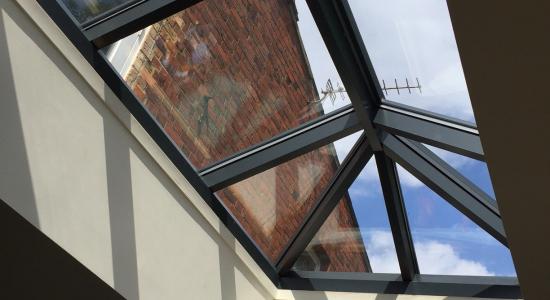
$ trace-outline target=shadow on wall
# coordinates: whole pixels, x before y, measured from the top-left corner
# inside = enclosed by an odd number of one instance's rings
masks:
[[[106,174],[107,184],[112,256],[114,288],[121,293],[128,299],[139,299],[139,287],[135,229],[130,158],[131,145],[123,143],[117,134],[117,122],[115,118],[103,117],[106,166]],[[111,92],[105,91],[106,103],[112,103],[119,100]],[[128,113],[123,116],[119,116],[121,122],[129,127],[131,117]]]
[[[32,173],[27,156],[22,119],[14,81],[4,22],[7,15],[25,33],[56,66],[64,74],[67,81],[73,85],[103,119],[106,166],[106,174],[111,240],[114,288],[129,299],[140,299],[139,273],[145,271],[139,269],[134,208],[131,162],[130,158],[140,160],[159,181],[184,210],[208,235],[218,246],[220,274],[212,274],[212,278],[220,278],[220,282],[212,282],[220,285],[221,293],[220,297],[224,300],[236,300],[241,293],[237,288],[236,272],[250,282],[267,300],[272,298],[269,292],[265,290],[248,268],[234,253],[236,241],[230,239],[229,245],[221,238],[219,234],[192,204],[185,197],[182,192],[135,139],[120,138],[120,121],[128,128],[131,117],[127,111],[123,114],[117,113],[118,119],[113,117],[112,112],[99,100],[96,94],[67,60],[20,9],[13,1],[0,2],[0,85],[1,89],[0,130],[0,158],[9,157],[10,163],[8,167],[0,166],[0,196],[35,226],[40,227],[36,202],[41,198],[33,191]],[[106,103],[113,104],[119,101],[109,89],[105,86]],[[220,226],[223,236],[232,236],[225,227]],[[217,258],[201,257],[202,260],[211,261]],[[189,246],[195,245],[194,241],[189,237]],[[47,91],[37,91],[36,96]],[[187,279],[186,285],[194,284]],[[59,147],[64,148],[61,140]],[[75,122],[80,122],[75,115]],[[195,270],[187,270],[192,274]],[[59,101],[69,101],[64,98]],[[183,259],[198,259],[181,257]]]
[[[2,268],[0,275],[1,288],[0,293],[0,299],[53,299],[62,300],[67,299],[94,300],[98,299],[107,300],[124,300],[122,296],[55,243],[0,199],[0,234],[2,246],[0,250],[0,264]],[[55,274],[51,270],[56,270]]]
[[[396,300],[398,299],[398,295],[388,295],[390,294],[386,295],[380,294],[376,296],[375,300]]]
[[[224,300],[236,300],[237,298],[236,284],[235,271],[235,265],[230,262],[235,261],[231,256],[235,254],[229,252],[227,248],[220,245],[218,250],[219,256],[220,281],[221,299]]]
[[[0,118],[0,158],[10,160],[0,165],[0,199],[4,199],[12,208],[24,215],[27,220],[37,227],[40,225],[37,209],[30,168],[28,160],[24,137],[24,133],[18,105],[15,85],[11,63],[6,30],[6,19],[3,15],[4,12],[10,13],[13,9],[13,3],[0,2],[0,9]]]
[[[112,144],[120,155],[128,155],[128,151],[132,152],[135,156],[147,169],[151,174],[155,174],[156,178],[170,194],[173,199],[177,199],[179,205],[208,235],[210,239],[216,242],[218,248],[219,274],[211,274],[213,283],[219,278],[221,300],[238,300],[240,294],[237,288],[236,271],[247,279],[266,300],[273,298],[235,253],[237,242],[227,228],[218,220],[216,227],[221,229],[219,234],[189,200],[185,196],[182,191],[165,172],[159,165],[133,137],[128,142],[126,139],[106,138],[114,125],[105,123],[106,145],[106,151],[111,151],[107,144]],[[127,208],[116,210],[124,211],[132,209],[131,183],[129,179],[123,181],[123,186],[127,186],[130,190],[122,196],[128,202],[124,204],[109,204],[114,206],[123,205]],[[123,107],[120,102],[107,86],[105,86],[106,102],[112,105],[111,107]],[[123,250],[132,245],[136,247],[135,242],[124,237],[117,242],[117,246],[113,245],[113,252],[118,246]],[[117,115],[123,119],[122,123],[130,129],[130,113],[125,110],[121,113],[119,109]],[[120,276],[131,272],[135,269],[127,265],[117,266],[114,261],[114,268],[120,267]],[[216,260],[216,257],[181,257],[185,259],[192,259],[208,261]],[[120,170],[116,167],[112,167],[113,177],[120,177]],[[191,276],[186,279],[185,286],[193,286],[193,276]],[[189,236],[188,244],[199,246]],[[116,154],[109,154],[114,160],[118,159]],[[118,186],[109,180],[109,186]],[[193,274],[194,270],[186,270],[189,274]],[[111,225],[122,222],[114,220]],[[197,277],[197,283],[204,279]],[[116,226],[127,226],[128,224],[119,224]],[[112,239],[119,239],[116,235]],[[125,234],[130,234],[129,229]]]
[[[23,31],[57,67],[66,75],[66,79],[88,99],[92,99],[97,97],[90,87],[86,84],[62,55],[55,49],[51,43],[30,21],[27,16],[12,2],[1,2],[0,7],[0,75],[1,98],[0,121],[0,156],[2,160],[9,158],[9,163],[3,163],[0,169],[0,198],[4,200],[28,221],[40,229],[40,225],[32,178],[32,174],[27,156],[27,148],[25,144],[23,127],[12,69],[8,44],[6,18],[16,23],[17,28]],[[110,134],[112,125],[105,123],[105,135],[107,176],[112,239],[113,269],[116,290],[123,292],[129,299],[138,299],[137,269],[131,192],[129,154],[128,146],[118,144]],[[96,111],[102,112],[97,102],[89,101]],[[118,169],[115,177],[114,168]]]
[[[264,290],[262,285],[235,253],[237,242],[226,227],[219,220],[217,226],[221,232],[221,236],[184,195],[181,190],[166,174],[159,165],[143,148],[133,137],[128,143],[126,139],[106,138],[114,125],[105,123],[106,151],[118,152],[122,158],[131,151],[150,173],[155,175],[166,191],[170,193],[172,198],[177,200],[180,206],[208,235],[218,245],[220,290],[221,300],[238,300],[238,295],[236,276],[237,271],[256,287],[264,299],[273,299],[268,290]],[[129,187],[130,191],[121,197],[125,199],[126,204],[109,204],[114,206],[123,205],[125,209],[117,209],[121,212],[132,209],[131,183],[129,179],[123,181],[122,186]],[[114,107],[122,106],[120,102],[107,86],[105,87],[106,101]],[[124,237],[117,242],[118,246],[113,245],[113,251],[119,246],[123,251],[131,244],[135,247],[135,242]],[[131,128],[129,111],[125,111],[117,114],[127,128]],[[132,272],[134,268],[127,265],[117,266],[113,263],[115,268],[119,267],[121,276],[128,272]],[[113,178],[121,177],[119,167],[112,167]],[[196,258],[185,258],[209,261],[216,258],[198,257]],[[112,221],[111,225],[122,222],[111,216]],[[120,159],[113,153],[108,155],[114,160]],[[107,146],[112,144],[118,150],[114,150]],[[194,245],[193,239],[188,240],[189,245]],[[118,186],[109,180],[109,186]],[[212,280],[216,280],[216,274],[212,274]],[[116,226],[128,226],[128,224],[119,224]],[[120,234],[130,234],[129,230]],[[186,285],[194,284],[188,281]],[[195,270],[188,270],[190,274]],[[117,235],[112,238],[117,239]],[[188,280],[194,278],[190,276]]]
[[[2,209],[2,219],[4,233],[1,239],[7,243],[2,247],[3,273],[1,297],[28,299],[48,298],[63,299],[74,299],[74,297],[85,299],[123,299],[100,279],[94,275],[72,256],[64,251],[34,227],[40,228],[40,223],[37,202],[40,197],[36,197],[28,155],[24,127],[32,128],[32,124],[23,124],[21,106],[30,104],[22,102],[17,93],[14,75],[13,60],[10,54],[17,42],[14,38],[8,40],[8,32],[12,34],[20,30],[37,44],[45,54],[63,70],[67,70],[71,68],[50,43],[36,28],[28,18],[13,1],[0,2],[0,182],[0,205]],[[29,88],[29,82],[18,82],[19,87]],[[2,201],[6,202],[11,208],[7,207]],[[8,28],[15,30],[9,32]],[[41,178],[35,178],[37,182]]]
[[[330,300],[324,292],[319,292],[299,291],[292,291],[293,300]]]

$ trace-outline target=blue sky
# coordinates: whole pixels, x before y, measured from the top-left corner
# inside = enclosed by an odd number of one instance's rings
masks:
[[[417,92],[387,95],[388,99],[473,122],[474,118],[445,0],[349,0],[360,31],[376,71],[379,80],[391,81],[395,78],[403,85],[405,78],[413,79],[418,77],[423,87],[422,94]],[[421,273],[430,274],[493,275],[516,276],[509,251],[498,242],[402,168],[398,169]],[[399,269],[375,164],[372,159],[349,190],[360,228],[374,272],[385,272],[398,273]],[[338,83],[339,77],[304,0],[298,0],[299,27],[317,86],[322,89],[328,79]],[[494,198],[488,170],[484,163],[432,147],[438,155]],[[358,133],[334,143],[341,160],[357,139]],[[323,103],[326,113],[349,103],[348,99],[338,99],[334,103],[327,101]]]
[[[417,180],[403,169],[398,169],[402,185],[404,198],[418,258],[421,272],[432,274],[481,275],[502,275],[506,276],[515,275],[512,261],[508,250],[497,241],[464,216],[436,194]],[[350,194],[356,215],[370,256],[374,256],[373,266],[374,272],[397,272],[398,270],[393,243],[390,232],[381,189],[374,160],[368,165],[351,187]],[[486,172],[484,163],[468,161],[456,167],[466,176]],[[490,185],[484,187],[490,190]],[[380,242],[375,239],[385,239]]]

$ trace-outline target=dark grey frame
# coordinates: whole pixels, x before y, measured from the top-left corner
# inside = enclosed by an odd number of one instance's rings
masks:
[[[100,48],[131,34],[194,4],[202,0],[173,0],[137,1],[85,27],[81,26],[58,1],[36,0],[46,11],[127,108],[197,191],[277,287],[290,289],[317,290],[502,298],[521,298],[521,292],[516,278],[466,276],[420,275],[395,165],[396,161],[507,247],[507,242],[498,208],[494,200],[425,147],[418,142],[428,144],[479,160],[485,160],[476,125],[385,100],[347,0],[306,0],[351,100],[352,105],[303,125],[201,170],[196,170],[135,96],[104,55]],[[342,164],[333,180],[274,265],[269,260],[215,195],[215,191],[336,140],[363,129],[363,134]],[[289,269],[372,156],[376,158],[400,267],[401,274],[294,272]]]

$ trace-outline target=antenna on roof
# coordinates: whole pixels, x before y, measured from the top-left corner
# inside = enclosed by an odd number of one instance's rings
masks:
[[[331,79],[328,79],[324,90],[321,90],[321,94],[323,95],[320,99],[312,101],[309,102],[312,103],[319,103],[325,101],[328,97],[333,105],[336,100],[336,94],[340,94],[342,100],[345,100],[345,94],[347,93],[345,89],[341,86],[339,82],[336,83],[336,87],[335,89],[333,85]]]
[[[421,94],[422,94],[421,85],[418,78],[416,78],[416,85],[410,85],[408,78],[405,78],[406,84],[405,86],[401,86],[397,84],[397,79],[394,78],[394,80],[395,86],[386,86],[386,84],[384,80],[382,80],[382,89],[386,95],[388,95],[388,91],[395,90],[397,91],[397,94],[400,94],[400,90],[404,90],[404,89],[408,90],[409,94],[411,94],[413,89],[418,89],[420,93]]]

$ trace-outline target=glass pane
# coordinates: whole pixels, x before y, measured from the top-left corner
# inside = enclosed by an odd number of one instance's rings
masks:
[[[418,1],[400,0],[348,0],[381,85],[388,87],[386,98],[394,101],[473,122],[475,121],[449,14],[445,0],[422,0]],[[408,86],[420,86],[420,89],[414,88],[410,90],[406,88],[408,79]],[[402,89],[393,89],[396,85]]]
[[[375,160],[371,159],[365,168],[349,189],[348,194],[344,197],[319,230],[306,249],[292,269],[307,271],[354,272],[398,273],[400,272],[391,231],[388,219]]]
[[[333,143],[310,152],[230,186],[216,193],[219,198],[266,255],[274,262],[301,224],[313,206],[318,200],[333,178],[339,166],[338,155]],[[346,155],[345,151],[340,155]]]
[[[421,274],[450,275],[506,276],[516,276],[512,259],[509,250],[499,242],[423,184],[412,175],[398,165],[398,171],[400,178],[406,208],[420,270]]]
[[[464,156],[438,148],[428,145],[423,145],[427,147],[447,163],[452,166],[464,176],[475,184],[495,200],[495,196],[488,168],[486,163]]]
[[[294,3],[296,7],[297,11],[299,33],[302,41],[308,63],[317,89],[318,97],[322,104],[325,113],[335,110],[351,103],[346,93],[335,66],[326,47],[305,0],[295,0]]]
[[[61,0],[73,15],[80,23],[84,23],[91,20],[100,15],[108,11],[127,3],[134,2],[137,0]]]
[[[370,265],[367,255],[365,245],[349,196],[346,195],[339,203],[321,227],[313,239],[298,259],[293,267],[294,270],[311,271],[344,272],[371,272]]]
[[[253,1],[205,0],[150,27],[141,33],[127,38],[109,48],[109,56],[135,94],[161,125],[197,169],[201,169],[231,155],[268,139],[349,103],[344,89],[339,83],[338,75],[304,1],[281,1],[277,0]]]

